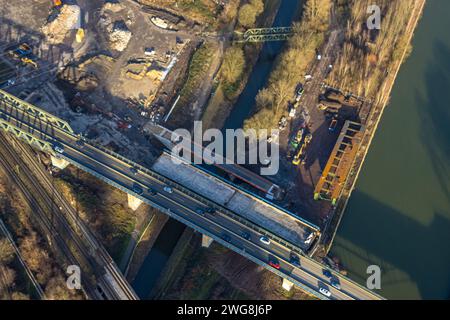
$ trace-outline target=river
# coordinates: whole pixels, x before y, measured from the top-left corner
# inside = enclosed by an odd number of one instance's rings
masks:
[[[450,299],[450,251],[448,247],[450,240],[450,115],[449,100],[445,97],[450,88],[450,21],[450,0],[430,0],[427,4],[413,41],[413,52],[401,69],[393,90],[390,103],[386,109],[344,216],[331,253],[338,256],[349,273],[349,277],[361,283],[365,283],[367,266],[371,264],[380,265],[382,273],[380,294],[389,299]]]

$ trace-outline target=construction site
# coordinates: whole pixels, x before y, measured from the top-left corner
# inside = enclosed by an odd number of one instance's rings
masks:
[[[295,35],[295,27],[250,28],[238,20],[241,1],[177,1],[31,0],[32,4],[20,2],[11,7],[6,0],[0,0],[3,9],[0,19],[0,73],[1,125],[4,130],[40,143],[41,150],[19,163],[36,161],[34,170],[54,181],[52,189],[64,194],[59,201],[72,203],[58,208],[71,214],[68,224],[76,225],[73,238],[87,266],[108,265],[106,275],[100,274],[102,288],[90,283],[84,297],[113,297],[121,299],[179,297],[176,289],[197,281],[202,274],[208,279],[211,272],[221,284],[219,297],[228,297],[226,293],[257,298],[291,298],[300,296],[294,285],[302,289],[301,298],[379,298],[345,277],[345,271],[327,253],[369,143],[374,124],[373,101],[341,87],[338,82],[329,83],[329,76],[337,62],[343,38],[341,26],[335,26],[313,52],[300,81],[289,87],[276,118],[278,132],[267,139],[268,144],[279,148],[279,171],[273,176],[262,176],[257,172],[268,164],[199,164],[179,159],[171,151],[178,140],[172,131],[182,128],[192,132],[194,122],[207,117],[221,129],[230,110],[211,109],[217,100],[219,108],[232,108],[242,93],[244,103],[253,107],[266,82],[254,84],[258,69],[267,70],[264,78],[269,78],[266,55],[271,56],[270,67],[274,68],[278,61],[270,46],[261,43],[284,42]],[[148,266],[162,240],[170,223],[183,225],[171,227],[171,246],[158,263],[161,276],[148,280]],[[227,52],[235,47],[242,56],[242,69],[232,84],[225,78]],[[259,14],[269,26],[278,20],[262,2]],[[196,270],[191,255],[208,262],[209,275]],[[86,238],[97,247],[101,261],[92,262],[92,248],[84,248]],[[268,284],[263,295],[257,295],[262,282],[283,287],[284,291],[270,291]],[[324,280],[324,270],[332,272],[351,295],[329,278]],[[51,134],[44,126],[34,127],[34,118],[51,122]],[[131,288],[137,281],[152,283],[136,294]],[[11,141],[4,141],[5,150],[10,142],[24,158],[28,152]],[[293,10],[291,3],[280,1],[283,15]],[[193,244],[212,249],[211,256],[192,248]],[[117,294],[107,283],[117,282],[123,290]],[[243,274],[249,273],[252,280],[242,285]],[[241,123],[251,115],[250,111],[239,115]],[[258,1],[244,1],[245,5],[257,7]],[[205,146],[201,144],[199,154],[189,155],[202,157]],[[263,59],[249,58],[249,54],[262,55]],[[37,132],[47,138],[40,140],[33,135]],[[217,110],[218,117],[210,116],[211,110]],[[8,175],[20,174],[8,169]],[[255,17],[254,26],[262,22]],[[29,127],[33,133],[23,133]],[[5,157],[4,163],[14,163]],[[229,266],[228,259],[237,265]],[[15,116],[24,111],[26,116]]]
[[[348,173],[352,158],[358,147],[359,137],[347,132],[350,121],[360,121],[363,103],[351,95],[324,86],[314,105],[303,103],[302,92],[308,85],[299,84],[296,100],[290,107],[290,116],[280,119],[280,130],[288,125],[288,119],[297,115],[289,131],[293,133],[284,147],[282,142],[288,131],[283,131],[279,141],[286,154],[281,160],[282,168],[276,178],[266,179],[241,166],[218,166],[218,178],[249,191],[257,197],[272,201],[281,209],[277,212],[249,196],[241,196],[218,180],[210,185],[210,178],[184,168],[174,168],[161,147],[161,142],[152,130],[157,124],[164,124],[168,119],[183,116],[177,108],[179,93],[193,53],[205,43],[200,25],[187,17],[182,19],[171,11],[159,12],[157,8],[130,1],[117,2],[101,1],[82,1],[78,4],[62,1],[36,1],[35,7],[41,10],[20,15],[16,9],[4,17],[2,25],[1,88],[69,122],[71,127],[84,138],[133,159],[218,202],[257,224],[270,225],[287,240],[301,245],[304,250],[317,245],[316,232],[306,231],[299,222],[304,218],[320,226],[324,223],[322,212],[326,212],[336,203],[343,180]],[[190,117],[182,117],[186,124],[201,115],[199,102],[206,99],[199,95],[197,103],[191,100],[194,109]],[[212,82],[218,67],[216,62],[211,61],[206,82]],[[286,181],[294,167],[300,169],[299,181]],[[316,159],[322,165],[328,156],[330,161],[319,180],[320,167],[315,167]],[[301,190],[299,198],[291,189],[292,185]],[[214,44],[220,55],[221,45]],[[323,145],[331,147],[328,154]],[[284,220],[284,209],[289,213]],[[335,143],[340,144],[331,152]],[[329,200],[325,204],[317,200]]]

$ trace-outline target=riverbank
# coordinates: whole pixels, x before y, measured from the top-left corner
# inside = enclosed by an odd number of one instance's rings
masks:
[[[335,212],[326,227],[323,233],[322,243],[325,249],[326,255],[329,252],[346,208],[348,204],[351,194],[355,187],[358,177],[381,119],[384,109],[388,104],[390,95],[401,67],[410,51],[410,46],[406,45],[400,59],[394,67],[395,71],[390,73],[384,83],[380,102],[373,106],[370,114],[368,118],[366,129],[364,137],[345,184],[339,201],[336,207]],[[411,14],[406,30],[407,44],[411,43],[415,30],[422,15],[426,0],[416,0],[414,10]]]

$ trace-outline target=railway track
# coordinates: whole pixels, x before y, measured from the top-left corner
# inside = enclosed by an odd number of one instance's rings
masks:
[[[34,152],[24,146],[16,140],[0,135],[0,148],[2,152],[0,156],[0,162],[8,173],[18,185],[44,225],[44,229],[47,233],[52,235],[61,250],[71,263],[85,267],[87,274],[94,274],[96,281],[89,280],[83,284],[86,286],[85,294],[95,299],[115,299],[120,300],[124,299],[137,300],[136,295],[121,273],[117,266],[107,252],[87,227],[78,217],[73,207],[57,191],[43,167],[37,162]],[[61,233],[65,234],[69,239],[73,249],[77,252],[77,257],[73,254]],[[26,175],[28,182],[23,181],[21,176],[13,170],[17,166]],[[14,147],[20,153],[21,157],[14,154]],[[50,218],[44,212],[53,212]],[[44,203],[40,204],[38,199],[42,199]],[[56,223],[59,229],[55,228]]]

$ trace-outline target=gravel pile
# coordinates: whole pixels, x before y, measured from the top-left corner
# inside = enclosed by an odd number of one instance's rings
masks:
[[[109,38],[110,44],[112,49],[119,51],[123,51],[127,46],[131,38],[132,34],[131,32],[126,25],[124,21],[116,21],[113,26],[111,31],[109,33]]]
[[[60,12],[56,18],[42,27],[42,31],[46,36],[49,43],[53,44],[57,44],[62,43],[67,35],[70,31],[79,27],[80,23],[80,13],[81,15],[80,7],[76,5],[63,5],[60,10]]]

